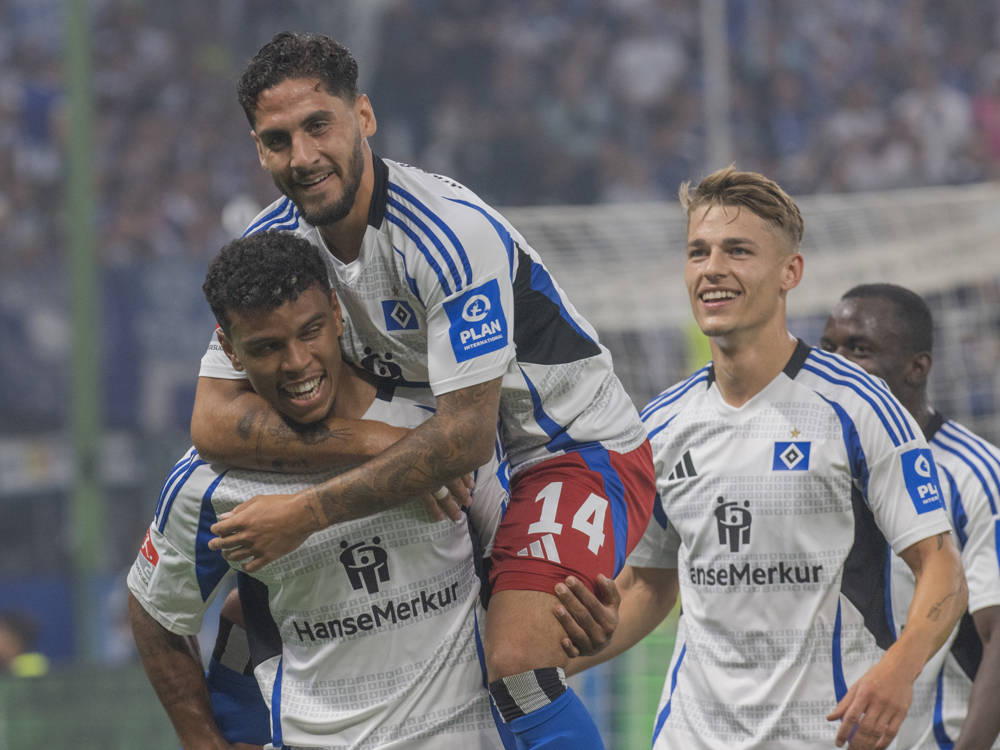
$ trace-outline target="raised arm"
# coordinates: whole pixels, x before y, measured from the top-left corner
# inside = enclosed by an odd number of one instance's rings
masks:
[[[633,567],[627,564],[613,582],[599,577],[598,597],[573,577],[556,587],[556,594],[563,606],[554,613],[568,634],[562,643],[564,650],[572,658],[566,669],[567,675],[572,675],[615,657],[634,645],[651,632],[669,613],[676,602],[678,591],[677,569]],[[612,611],[617,607],[617,619]]]
[[[950,533],[941,533],[917,542],[901,552],[900,556],[911,569],[916,580],[914,595],[907,614],[906,624],[895,643],[886,651],[882,658],[853,685],[827,718],[831,720],[843,719],[835,744],[841,748],[849,739],[852,750],[886,747],[895,736],[912,700],[912,686],[927,660],[942,646],[967,605],[968,591],[958,550]]]
[[[223,550],[229,560],[240,562],[247,561],[243,569],[250,573],[293,550],[313,532],[334,524],[366,516],[393,507],[430,490],[440,487],[454,477],[467,474],[489,460],[494,450],[501,381],[497,379],[441,395],[437,400],[437,410],[433,416],[376,457],[351,470],[295,495],[258,496],[242,504],[212,527],[211,531],[219,537],[210,542],[210,548]]]
[[[974,612],[972,616],[983,647],[982,656],[970,694],[967,714],[954,750],[978,750],[991,747],[1000,733],[1000,713],[996,706],[996,699],[1000,692],[1000,606],[989,606]]]
[[[166,711],[185,750],[231,750],[234,746],[227,742],[219,731],[214,718],[196,639],[192,636],[185,637],[170,632],[149,615],[131,592],[128,599],[131,627],[142,663],[152,685]]]
[[[407,430],[371,420],[356,420],[330,417],[311,426],[293,428],[277,411],[252,389],[248,380],[199,377],[191,423],[192,443],[203,457],[242,468],[283,472],[308,472],[356,464],[380,453],[405,435]]]

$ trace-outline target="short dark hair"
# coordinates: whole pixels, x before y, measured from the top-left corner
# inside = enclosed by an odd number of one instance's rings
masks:
[[[681,184],[679,191],[679,198],[689,220],[693,211],[703,206],[717,205],[722,206],[743,206],[764,220],[779,228],[790,241],[793,249],[797,249],[802,240],[804,232],[804,220],[798,207],[790,196],[774,181],[759,173],[737,170],[734,164],[705,176],[695,187],[689,180]]]
[[[904,345],[907,349],[907,353],[912,354],[924,351],[932,352],[933,342],[933,320],[929,307],[920,295],[904,287],[889,283],[871,283],[856,286],[844,294],[842,299],[873,298],[882,299],[891,303],[895,309],[895,314],[904,338]]]
[[[313,33],[283,31],[277,34],[257,52],[248,64],[239,80],[237,90],[238,100],[253,128],[255,124],[254,115],[260,94],[288,79],[299,78],[318,78],[323,82],[328,93],[353,103],[357,97],[358,64],[348,49],[336,41],[324,35]]]
[[[286,231],[272,230],[253,234],[235,240],[226,245],[210,263],[203,286],[205,296],[218,323],[228,335],[230,331],[230,312],[255,312],[272,310],[298,298],[302,292],[316,284],[329,293],[331,288],[327,270],[316,247],[304,239]]]

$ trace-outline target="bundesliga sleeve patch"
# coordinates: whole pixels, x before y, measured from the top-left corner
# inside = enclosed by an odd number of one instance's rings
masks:
[[[913,449],[902,454],[901,459],[903,475],[908,492],[918,514],[922,514],[943,507],[936,471],[930,449]]]
[[[456,361],[462,362],[506,347],[508,342],[508,326],[500,300],[499,283],[495,280],[491,280],[476,288],[468,290],[460,296],[445,302],[444,307],[450,322],[450,338]]]
[[[772,465],[772,471],[807,471],[809,467],[811,443],[807,441],[788,442],[784,441],[775,441]]]

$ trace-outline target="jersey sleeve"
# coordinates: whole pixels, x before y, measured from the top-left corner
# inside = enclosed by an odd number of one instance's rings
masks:
[[[655,498],[656,508],[644,534],[627,559],[628,564],[635,567],[674,569],[678,568],[678,552],[680,544],[680,537],[663,512],[660,497]]]
[[[429,383],[434,394],[438,395],[496,378],[504,374],[514,359],[514,297],[513,284],[515,243],[511,231],[498,217],[479,204],[468,201],[449,201],[448,221],[435,243],[415,244],[410,263],[426,309]]]
[[[956,490],[952,498],[953,503],[959,502],[964,520],[964,529],[957,531],[961,545],[961,555],[969,590],[969,612],[973,613],[987,607],[1000,605],[1000,517],[991,507],[984,482],[969,471],[956,479]]]
[[[858,410],[857,438],[862,454],[854,447],[855,479],[861,486],[877,524],[896,555],[921,539],[952,529],[944,509],[943,497],[933,456],[915,420],[886,389],[879,396],[882,409],[864,408]]]
[[[201,360],[199,377],[207,377],[225,379],[247,379],[246,373],[235,369],[222,348],[218,338],[218,328],[212,334],[206,351]]]
[[[155,515],[136,558],[127,576],[127,586],[147,612],[169,631],[181,635],[194,635],[199,632],[204,614],[225,581],[233,572],[219,553],[208,549],[207,544],[211,536],[208,528],[217,519],[204,490],[218,477],[203,462],[198,465],[197,454],[189,453],[174,469],[163,488]]]

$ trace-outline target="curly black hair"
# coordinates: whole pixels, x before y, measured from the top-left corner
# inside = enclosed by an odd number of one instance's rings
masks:
[[[358,65],[349,50],[336,41],[324,35],[313,33],[283,31],[277,34],[251,59],[239,80],[237,90],[238,98],[251,126],[255,126],[255,115],[258,99],[262,92],[288,79],[299,78],[318,78],[323,82],[329,94],[340,97],[353,104],[357,96]]]
[[[316,247],[305,240],[289,232],[272,230],[249,235],[235,240],[226,245],[210,263],[203,286],[205,296],[220,326],[229,336],[231,320],[229,316],[231,312],[255,312],[272,310],[298,298],[301,293],[317,283],[327,293],[331,288],[327,270]]]

